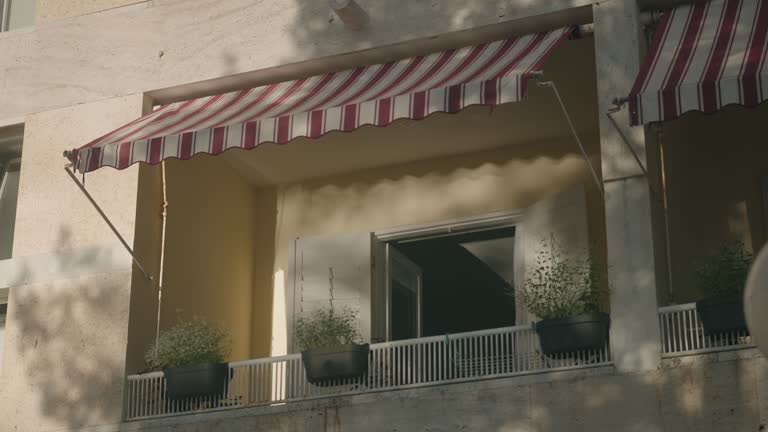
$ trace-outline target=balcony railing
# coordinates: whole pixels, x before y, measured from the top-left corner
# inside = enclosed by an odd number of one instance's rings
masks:
[[[731,332],[712,335],[705,335],[702,324],[694,303],[669,306],[659,308],[659,316],[663,357],[673,357],[739,349],[750,348],[754,346],[746,331]]]
[[[473,332],[374,344],[370,347],[368,375],[359,378],[338,381],[319,386],[307,382],[300,354],[229,363],[231,381],[220,396],[179,401],[168,401],[165,396],[165,380],[162,372],[128,376],[126,419],[131,420],[195,412],[274,404],[310,399],[416,387],[536,373],[540,372],[602,366],[612,363],[608,345],[603,349],[550,357],[542,355],[537,334],[528,325]]]

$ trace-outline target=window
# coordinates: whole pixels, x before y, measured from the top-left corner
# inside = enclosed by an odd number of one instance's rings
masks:
[[[0,128],[0,260],[11,258],[13,243],[20,170],[23,127]]]
[[[7,31],[34,25],[35,15],[36,0],[0,0],[0,31]]]
[[[516,322],[516,308],[514,300],[514,270],[515,226],[504,226],[492,228],[463,230],[452,229],[450,233],[402,239],[387,243],[387,268],[385,285],[388,291],[389,309],[391,326],[389,340],[397,340],[514,326]]]

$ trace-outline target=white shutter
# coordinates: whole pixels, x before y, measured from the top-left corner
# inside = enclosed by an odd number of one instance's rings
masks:
[[[521,223],[516,227],[515,238],[515,256],[523,259],[516,259],[517,267],[515,271],[515,285],[518,290],[525,280],[527,271],[535,265],[536,254],[540,249],[543,240],[549,242],[553,235],[564,255],[574,257],[585,254],[589,247],[589,239],[586,202],[586,197],[583,187],[579,186],[553,195],[533,204],[524,211]],[[516,324],[527,324],[536,318],[527,312],[522,301],[516,301]]]
[[[329,304],[329,268],[333,273],[333,307],[349,307],[358,313],[358,320],[360,333],[366,341],[370,341],[371,303],[371,232],[302,238],[297,238],[295,248],[295,266],[293,324],[301,316],[320,308],[327,308]]]

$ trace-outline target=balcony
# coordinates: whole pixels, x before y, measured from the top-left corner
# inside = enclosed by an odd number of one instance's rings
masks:
[[[661,335],[662,358],[668,358],[742,349],[754,348],[751,338],[746,331],[741,331],[710,335],[705,335],[703,327],[694,303],[659,307],[659,320]]]
[[[542,354],[536,332],[528,325],[374,344],[370,346],[368,374],[364,377],[331,383],[325,386],[312,385],[307,381],[300,353],[295,354],[229,363],[230,383],[220,396],[177,401],[168,400],[165,395],[166,382],[162,372],[127,376],[126,420],[135,420],[199,412],[225,410],[265,405],[282,404],[305,400],[490,379],[554,371],[604,366],[612,363],[611,354],[608,346],[600,350],[579,352],[551,357]]]

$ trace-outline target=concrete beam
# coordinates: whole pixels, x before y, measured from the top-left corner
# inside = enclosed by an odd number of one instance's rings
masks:
[[[657,313],[656,280],[650,194],[648,182],[620,133],[605,115],[611,109],[613,98],[618,94],[627,94],[639,70],[643,39],[641,33],[640,12],[635,0],[610,0],[594,6],[596,66],[597,73],[602,172],[605,189],[605,202],[609,282],[611,290],[611,343],[616,366],[619,371],[654,370],[660,363],[660,343]],[[647,165],[645,134],[642,127],[627,128],[623,131],[643,163]],[[627,110],[616,114],[618,126],[628,125]]]

